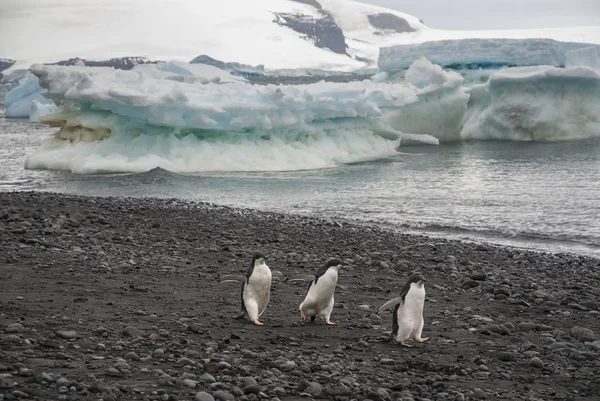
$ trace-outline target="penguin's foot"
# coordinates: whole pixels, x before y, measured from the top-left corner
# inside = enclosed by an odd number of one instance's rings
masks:
[[[413,347],[412,345],[408,344],[403,341],[400,343],[403,347],[404,346],[409,348]]]
[[[265,324],[257,320],[256,319],[253,323],[256,325],[261,326],[262,326]]]
[[[327,320],[326,323],[328,325],[336,325],[336,323],[332,322],[329,320]]]
[[[300,311],[301,318],[302,320],[306,320],[306,316],[304,312],[305,311]]]
[[[416,338],[415,340],[420,343],[423,343],[428,341],[432,338],[428,337],[426,338]]]

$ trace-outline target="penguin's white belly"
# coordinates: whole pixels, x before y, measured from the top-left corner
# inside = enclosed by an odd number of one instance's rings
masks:
[[[397,339],[403,341],[416,335],[420,336],[422,328],[424,303],[425,299],[425,290],[423,286],[418,287],[411,287],[403,302],[397,310],[398,327]]]
[[[271,270],[264,264],[255,267],[245,287],[244,294],[244,301],[246,304],[254,302],[257,307],[259,315],[263,313],[269,303],[272,278]]]
[[[318,315],[330,307],[332,307],[333,299],[338,277],[337,271],[330,269],[318,279],[317,283],[312,284],[304,300],[300,306],[300,310],[304,311],[308,316]]]

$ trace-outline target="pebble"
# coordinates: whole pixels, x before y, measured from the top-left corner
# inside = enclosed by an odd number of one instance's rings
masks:
[[[210,394],[206,392],[202,391],[195,394],[194,401],[215,401],[215,398]]]
[[[122,331],[122,335],[126,337],[130,337],[135,338],[142,336],[142,332],[138,329],[137,328],[132,326],[128,326]]]
[[[544,367],[544,363],[541,359],[537,357],[533,357],[530,362],[530,365],[535,368],[541,369]]]
[[[65,339],[72,339],[77,337],[77,332],[72,330],[58,330],[54,333],[59,337]]]
[[[235,395],[234,397],[231,393],[221,390],[219,390],[215,392],[214,391],[213,396],[215,400],[226,401],[235,401]]]
[[[197,382],[191,379],[184,379],[183,382],[184,386],[191,388],[195,388],[197,384]]]
[[[517,327],[518,329],[525,332],[535,330],[537,326],[534,322],[522,322],[517,325]]]
[[[572,337],[582,342],[592,342],[596,340],[597,338],[594,332],[590,329],[579,326],[575,326],[571,328],[570,333],[571,337]]]
[[[309,386],[303,390],[305,391],[304,392],[308,393],[312,396],[315,397],[319,397],[322,393],[322,387],[319,383],[315,382],[309,382]]]
[[[260,388],[258,385],[254,384],[251,384],[244,387],[243,392],[245,394],[259,394],[260,392]]]
[[[487,399],[487,395],[484,391],[479,388],[475,388],[473,391],[473,397],[477,399]]]
[[[506,351],[502,351],[498,353],[498,358],[502,361],[507,362],[511,362],[516,360],[516,355],[513,353]]]
[[[12,323],[7,326],[4,331],[6,334],[21,333],[24,329],[23,325],[19,323]]]

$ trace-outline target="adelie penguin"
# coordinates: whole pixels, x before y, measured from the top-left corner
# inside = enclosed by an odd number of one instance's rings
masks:
[[[395,306],[393,314],[392,327],[392,337],[403,346],[413,347],[405,342],[411,338],[420,343],[430,340],[430,338],[421,338],[424,322],[423,313],[425,298],[425,280],[421,273],[414,273],[410,277],[401,290],[400,296],[387,302],[377,310],[377,314],[391,306]]]
[[[342,262],[337,259],[331,259],[313,275],[299,275],[287,277],[286,281],[301,280],[310,281],[309,287],[304,300],[299,307],[302,320],[307,320],[309,317],[312,322],[319,316],[329,325],[335,325],[330,319],[330,317],[334,304],[334,295],[338,277],[338,271],[342,266]]]
[[[219,282],[238,281],[242,281],[241,298],[241,310],[240,317],[246,317],[256,325],[262,326],[264,324],[258,320],[265,310],[269,302],[272,279],[281,279],[281,272],[272,271],[267,265],[265,256],[260,252],[254,252],[250,266],[245,275],[229,274],[219,277]]]

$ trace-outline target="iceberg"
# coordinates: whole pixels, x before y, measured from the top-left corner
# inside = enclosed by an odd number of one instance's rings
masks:
[[[564,42],[548,39],[461,39],[459,40],[448,40],[432,41],[416,44],[388,46],[380,49],[378,64],[379,69],[389,73],[393,73],[405,70],[416,60],[424,56],[433,63],[445,67],[459,70],[468,69],[488,68],[497,69],[509,66],[527,66],[540,65],[565,66],[566,53],[585,48],[600,49],[600,45],[592,45],[585,43]]]
[[[551,141],[580,139],[600,137],[600,72],[586,67],[560,68],[549,66],[508,68],[494,73],[486,84],[474,86],[470,91],[470,96],[461,133],[461,139],[536,141]]]
[[[35,65],[31,68],[48,98],[61,106],[57,112],[38,117],[41,122],[57,127],[57,132],[26,160],[26,167],[33,169],[63,169],[82,174],[102,172],[139,172],[158,167],[175,172],[296,170],[334,167],[342,164],[394,156],[401,146],[475,140],[562,141],[600,136],[599,108],[600,90],[600,72],[588,67],[561,68],[550,66],[512,67],[490,72],[488,82],[467,88],[463,76],[456,71],[444,69],[423,57],[418,59],[402,74],[381,73],[368,80],[340,83],[323,81],[304,85],[258,85],[210,65],[176,62],[139,65],[128,71],[102,67]]]
[[[38,119],[41,113],[51,113],[57,111],[58,107],[50,100],[44,97],[46,90],[40,87],[38,77],[33,74],[28,73],[20,80],[18,85],[7,93],[4,99],[6,117],[19,118],[29,118],[33,109],[35,111],[34,122]]]
[[[44,142],[38,151],[26,160],[26,168],[66,169],[78,173],[145,171],[157,167],[176,172],[294,170],[332,167],[337,165],[395,155],[401,143],[437,144],[438,140],[432,136],[401,132],[386,124],[384,109],[397,108],[418,100],[419,89],[409,84],[374,83],[367,80],[341,84],[326,82],[298,86],[272,85],[253,85],[227,72],[208,65],[179,63],[154,65],[142,65],[125,72],[99,67],[33,65],[31,70],[39,79],[40,85],[47,90],[46,96],[62,104],[59,112],[41,117],[42,122],[59,128],[55,135]]]
[[[415,61],[406,72],[404,78],[406,82],[415,87],[418,100],[402,107],[385,109],[385,120],[393,127],[403,132],[409,132],[419,134],[428,134],[438,138],[440,142],[448,142],[459,141],[463,115],[466,110],[469,97],[462,85],[464,80],[461,75],[453,71],[445,71],[439,66],[433,64],[424,57]]]

